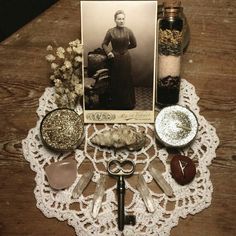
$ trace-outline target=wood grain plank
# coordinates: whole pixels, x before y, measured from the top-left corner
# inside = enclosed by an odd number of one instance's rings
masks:
[[[45,59],[47,45],[60,46],[66,46],[68,42],[80,37],[81,32],[80,21],[80,2],[76,0],[60,0],[59,2],[0,44],[0,172],[0,206],[1,210],[0,219],[0,235],[32,235],[37,236],[46,235],[75,235],[74,229],[68,226],[66,222],[46,218],[35,206],[36,202],[33,191],[35,184],[34,179],[35,173],[30,170],[29,164],[22,155],[21,141],[26,137],[29,129],[35,126],[37,119],[36,110],[38,106],[38,100],[44,91],[45,87],[50,86],[49,75],[51,70]],[[236,195],[235,191],[236,183],[236,143],[236,65],[236,33],[235,29],[236,21],[236,1],[224,0],[213,0],[209,1],[199,0],[181,0],[191,29],[191,39],[189,47],[183,58],[183,77],[193,84],[199,97],[200,112],[216,129],[220,140],[220,144],[210,167],[211,178],[214,190],[210,207],[195,215],[180,220],[178,226],[171,231],[171,236],[187,235],[204,236],[234,236],[236,231],[234,216],[236,211]],[[90,186],[86,191],[88,195],[94,191],[94,186]],[[84,170],[90,168],[87,160],[83,166]],[[113,185],[115,180],[110,180],[108,184]]]

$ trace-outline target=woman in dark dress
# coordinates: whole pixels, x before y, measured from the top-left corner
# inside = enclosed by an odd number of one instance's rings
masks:
[[[117,26],[108,30],[104,39],[102,46],[106,53],[109,59],[110,63],[110,69],[111,81],[110,86],[111,92],[112,108],[118,110],[132,110],[135,106],[135,93],[133,83],[132,73],[131,68],[131,58],[128,50],[136,47],[137,45],[135,37],[132,31],[128,28],[124,26],[125,20],[125,14],[121,9],[115,13],[114,18],[116,25]],[[111,41],[112,49],[111,51],[108,46]]]

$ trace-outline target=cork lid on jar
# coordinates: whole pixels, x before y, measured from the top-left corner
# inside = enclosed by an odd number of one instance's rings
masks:
[[[179,0],[164,0],[164,4],[163,2],[164,8],[177,8],[181,6],[181,1]]]

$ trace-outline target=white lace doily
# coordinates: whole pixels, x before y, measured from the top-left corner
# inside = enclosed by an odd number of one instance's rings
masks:
[[[148,164],[155,158],[159,158],[165,167],[164,177],[173,189],[174,197],[168,197],[160,191],[151,191],[152,196],[155,204],[155,209],[154,213],[147,212],[143,201],[138,191],[131,183],[132,181],[126,181],[126,187],[132,195],[130,203],[125,206],[125,212],[134,214],[136,217],[136,222],[135,226],[125,226],[124,235],[161,235],[165,236],[170,234],[171,228],[177,225],[180,217],[184,218],[189,214],[194,214],[199,212],[210,205],[211,201],[213,188],[208,167],[213,159],[216,155],[215,151],[219,143],[215,128],[207,122],[205,118],[199,114],[199,107],[196,105],[199,99],[195,92],[194,86],[185,80],[182,80],[181,87],[180,100],[179,104],[189,107],[197,116],[199,123],[199,131],[196,139],[190,147],[180,150],[181,153],[188,156],[197,162],[197,174],[193,182],[186,186],[181,186],[177,184],[170,174],[170,167],[168,161],[168,151],[164,148],[159,149],[155,142],[153,126],[149,124],[131,125],[138,130],[145,130],[148,139],[148,143],[146,147],[140,151],[131,153],[132,157],[137,165],[141,166],[141,170],[147,183],[154,181],[147,170]],[[91,211],[93,195],[86,196],[82,195],[77,199],[72,199],[72,190],[82,175],[78,174],[77,178],[73,185],[69,188],[64,190],[58,191],[51,189],[46,179],[44,167],[56,161],[63,159],[67,154],[60,156],[57,153],[51,152],[44,147],[41,142],[39,132],[40,123],[45,114],[49,111],[56,108],[54,101],[54,88],[46,88],[45,92],[39,100],[39,107],[37,111],[39,118],[36,127],[30,130],[26,139],[22,141],[23,149],[23,153],[26,160],[30,162],[31,169],[36,172],[36,186],[34,192],[38,207],[46,217],[54,217],[62,221],[67,220],[69,225],[74,227],[77,235],[83,236],[94,235],[122,235],[117,226],[117,217],[116,184],[106,189],[101,208],[97,219],[93,219],[91,215]],[[94,173],[93,182],[97,182],[101,173],[106,174],[106,163],[111,158],[115,158],[115,153],[111,150],[98,148],[91,144],[90,139],[94,135],[94,131],[100,131],[109,127],[108,125],[86,125],[86,133],[84,150],[75,149],[75,158],[78,163],[78,168],[85,159],[91,162],[95,170]],[[127,157],[129,153],[126,151],[118,151],[116,155]],[[71,209],[71,205],[77,203],[79,209]],[[83,112],[79,108],[78,112]]]

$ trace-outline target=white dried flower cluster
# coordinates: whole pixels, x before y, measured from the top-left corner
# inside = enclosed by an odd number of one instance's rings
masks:
[[[47,45],[47,51],[51,52],[46,56],[46,60],[51,63],[51,68],[54,73],[50,76],[50,80],[52,80],[55,86],[55,101],[58,107],[75,108],[79,98],[83,97],[82,73],[82,45],[80,44],[80,40],[71,41],[65,51],[64,47],[58,47],[55,51],[51,45]]]

